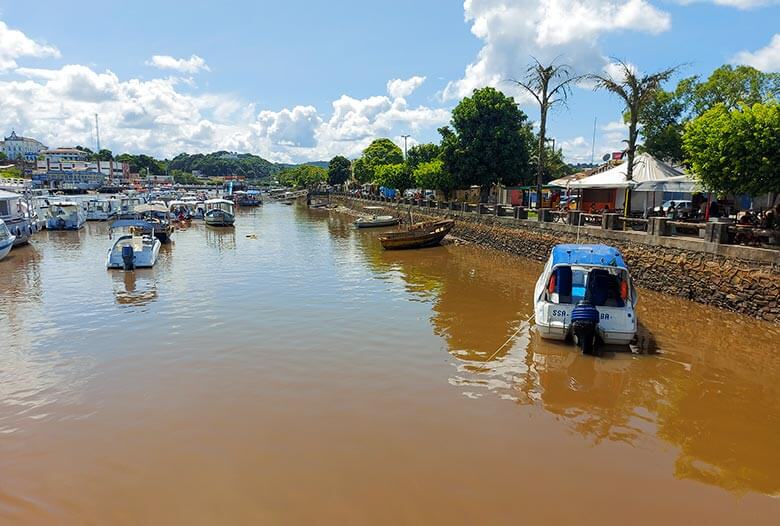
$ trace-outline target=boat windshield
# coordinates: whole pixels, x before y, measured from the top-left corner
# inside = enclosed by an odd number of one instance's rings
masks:
[[[574,304],[586,299],[596,306],[617,307],[621,308],[632,301],[632,288],[628,274],[625,269],[610,267],[571,266],[564,265],[555,267],[552,272],[545,292],[547,301],[556,304]]]
[[[0,240],[4,240],[8,239],[12,236],[11,235],[5,224],[5,223],[0,222]]]

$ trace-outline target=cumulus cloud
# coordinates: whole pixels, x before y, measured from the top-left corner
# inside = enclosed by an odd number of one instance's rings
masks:
[[[393,79],[387,82],[387,91],[390,96],[394,98],[400,98],[407,97],[413,93],[427,78],[423,76],[414,76],[408,79]]]
[[[189,59],[178,59],[168,55],[154,55],[150,60],[146,61],[147,65],[160,69],[164,69],[176,71],[182,73],[193,74],[199,71],[211,71],[203,58],[197,55],[193,54]]]
[[[44,44],[39,43],[29,37],[19,30],[9,28],[5,22],[0,21],[0,73],[17,67],[16,59],[22,57],[34,57],[38,58],[49,57],[59,57],[60,53],[57,48]]]
[[[312,106],[296,106],[292,110],[286,109],[276,112],[266,110],[259,113],[257,118],[256,129],[260,135],[266,137],[275,144],[282,145],[304,147],[311,147],[315,145],[315,132],[323,120],[318,114],[316,108]]]
[[[732,60],[732,63],[749,65],[759,70],[766,72],[780,72],[780,34],[775,34],[767,46],[754,52],[744,51],[736,54]]]
[[[598,45],[599,36],[618,31],[640,31],[652,34],[664,32],[672,26],[670,14],[658,9],[645,0],[522,0],[514,2],[509,0],[464,0],[465,20],[471,23],[471,32],[484,43],[475,60],[467,66],[463,78],[449,83],[441,93],[444,100],[456,99],[470,94],[473,89],[489,85],[512,89],[504,81],[509,77],[521,75],[525,71],[530,55],[544,61],[550,61],[559,57],[583,71],[593,71],[603,66],[604,59]]]
[[[760,7],[780,4],[780,0],[678,0],[678,2],[684,5],[702,2],[707,2],[722,6],[733,7],[744,10]]]

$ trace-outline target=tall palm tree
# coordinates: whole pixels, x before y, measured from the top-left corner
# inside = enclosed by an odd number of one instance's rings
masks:
[[[635,69],[621,59],[612,59],[619,72],[618,76],[591,74],[586,77],[595,82],[594,90],[604,89],[619,96],[625,104],[625,116],[629,126],[629,135],[627,141],[627,180],[632,181],[638,133],[638,123],[640,115],[644,107],[653,100],[656,94],[661,88],[661,84],[670,78],[680,67],[679,65],[655,73],[642,76]],[[628,217],[630,210],[630,188],[626,188],[625,198],[625,210],[624,215]]]
[[[537,207],[541,209],[542,199],[542,189],[545,158],[545,153],[547,119],[549,111],[555,104],[565,104],[568,97],[571,93],[570,85],[582,77],[572,75],[571,68],[564,64],[556,64],[556,59],[546,66],[537,59],[532,57],[534,63],[527,68],[525,77],[521,80],[511,79],[511,81],[525,89],[539,104],[540,111],[538,156],[536,182]]]

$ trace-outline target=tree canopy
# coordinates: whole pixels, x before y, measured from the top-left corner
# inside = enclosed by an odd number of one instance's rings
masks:
[[[324,168],[318,166],[306,165],[301,165],[293,168],[289,168],[278,174],[278,182],[286,186],[295,187],[313,187],[317,185],[328,181],[328,171]]]
[[[449,199],[449,195],[455,188],[455,182],[451,174],[444,169],[444,164],[442,160],[437,158],[431,161],[419,163],[413,173],[414,181],[417,187],[425,189],[432,189],[441,191],[444,195],[445,199]]]
[[[376,167],[374,183],[385,187],[399,190],[401,192],[414,186],[414,182],[405,164],[401,163],[383,164]]]
[[[742,193],[753,195],[769,192],[780,192],[780,105],[777,101],[764,104],[745,105],[731,110],[724,104],[718,104],[687,124],[683,138],[683,146],[686,161],[693,169],[694,174],[706,188],[717,192]]]
[[[500,181],[505,184],[514,184],[528,181],[530,173],[529,160],[530,143],[534,140],[526,115],[517,107],[514,99],[491,87],[473,91],[472,96],[464,98],[452,111],[451,128],[445,127],[439,130],[442,137],[442,158],[445,170],[453,176],[458,187],[481,186],[482,197],[486,198],[491,185]]]
[[[328,183],[332,185],[339,185],[345,183],[349,178],[351,174],[351,163],[346,157],[340,156],[336,156],[329,162],[328,169]]]
[[[406,163],[412,173],[420,164],[432,161],[440,157],[440,148],[437,144],[430,143],[421,144],[415,145],[408,149]]]

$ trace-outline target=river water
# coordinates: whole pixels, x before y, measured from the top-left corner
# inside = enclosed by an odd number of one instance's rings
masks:
[[[104,269],[108,225],[90,222],[81,232],[44,232],[0,262],[0,524],[523,524],[543,522],[777,524],[780,502],[780,331],[776,327],[685,301],[640,290],[639,316],[644,326],[642,352],[609,354],[603,360],[580,355],[570,346],[541,340],[525,322],[532,313],[531,292],[541,264],[458,243],[420,251],[383,252],[372,231],[354,231],[350,217],[337,212],[269,204],[239,214],[235,230],[217,230],[198,223],[176,233],[153,269],[126,273]],[[517,337],[495,353],[519,327]]]

